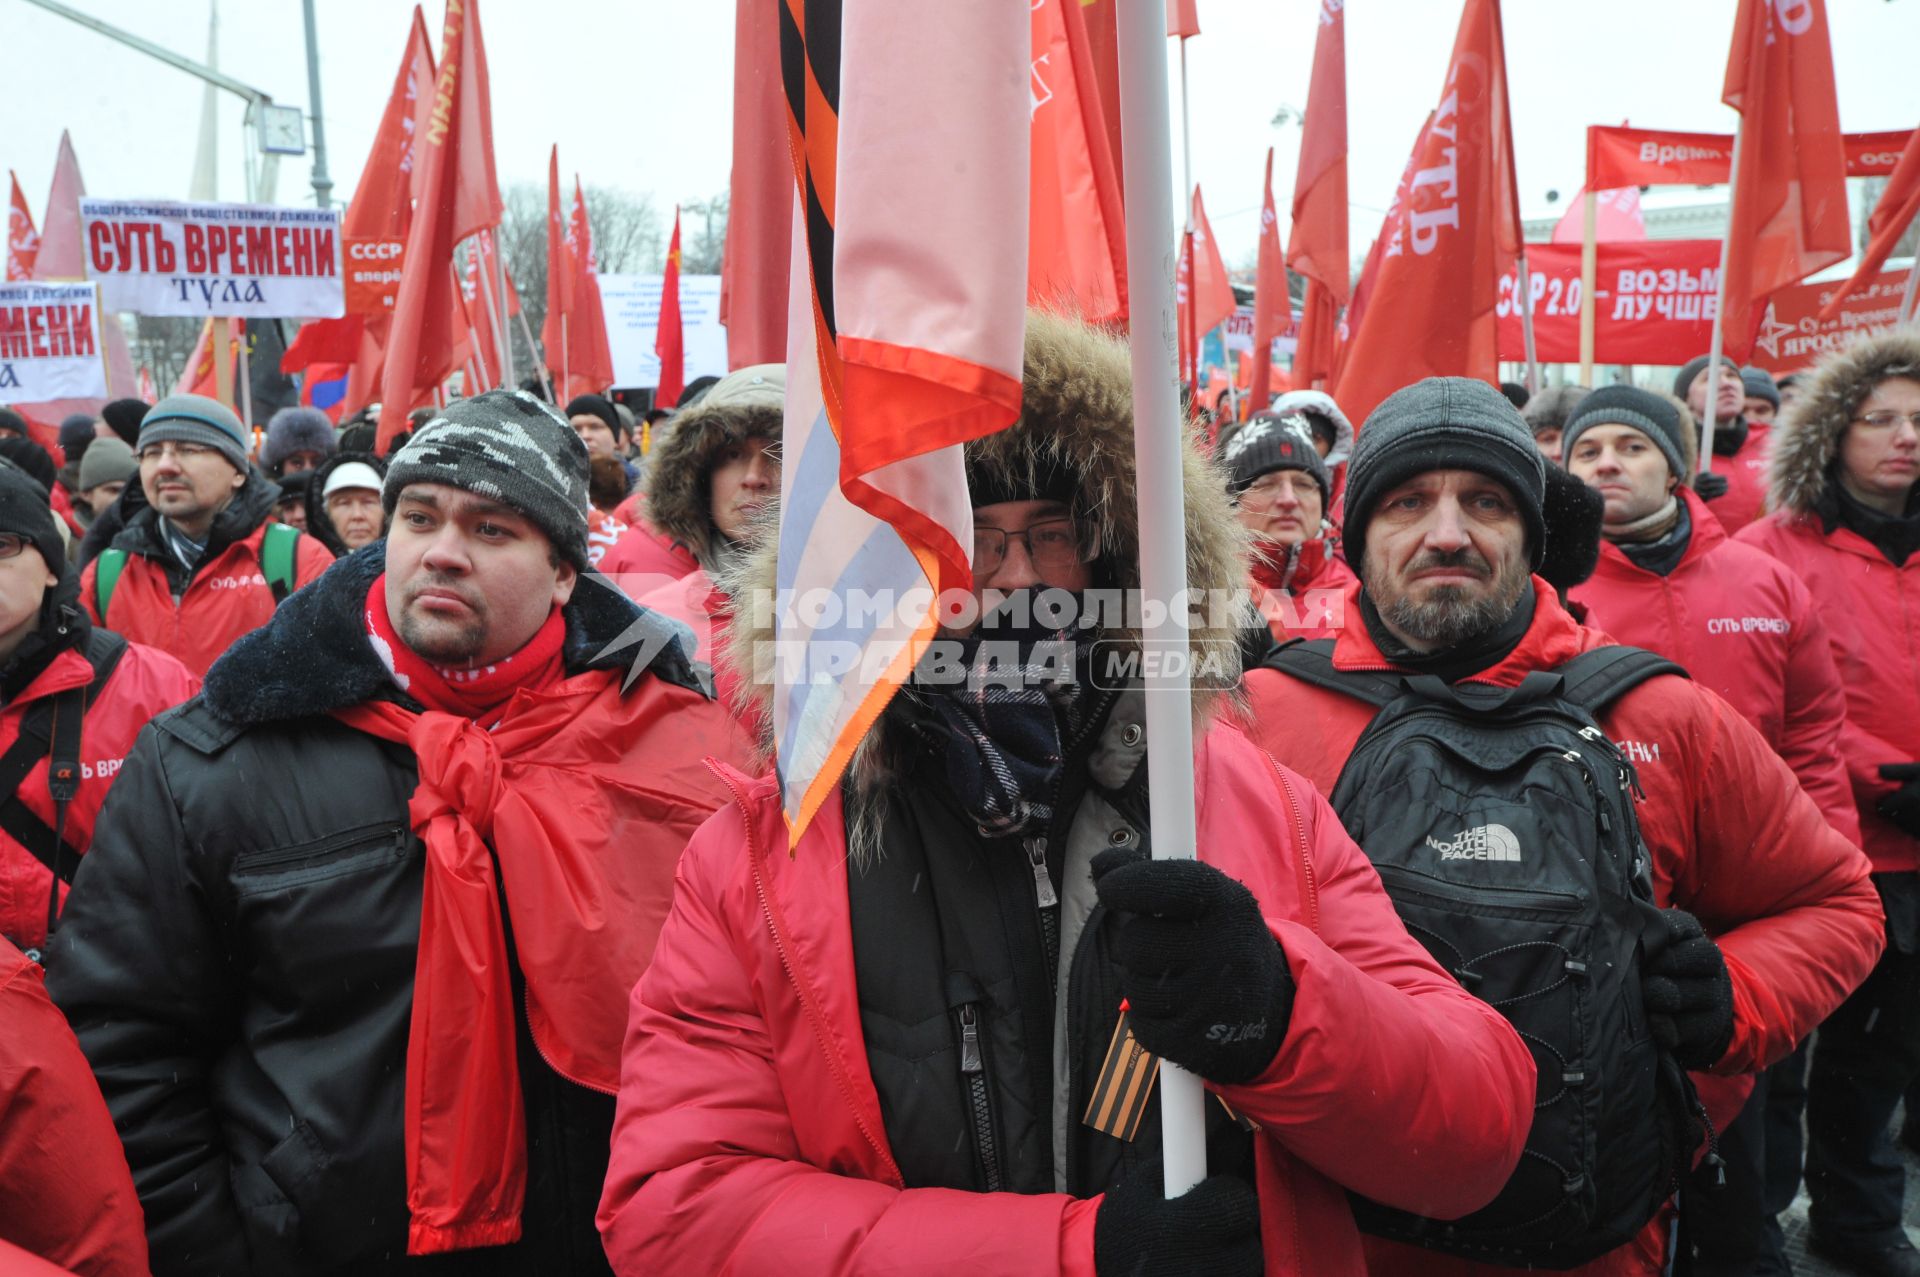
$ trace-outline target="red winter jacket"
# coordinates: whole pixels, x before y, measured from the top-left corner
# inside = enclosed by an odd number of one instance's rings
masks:
[[[1727,493],[1711,502],[1710,507],[1728,535],[1733,536],[1766,513],[1768,456],[1772,430],[1769,425],[1749,422],[1749,436],[1733,456],[1723,456],[1715,452],[1710,459],[1710,472],[1727,478],[1729,485]]]
[[[1334,637],[1345,625],[1345,587],[1356,579],[1350,568],[1335,554],[1325,536],[1290,546],[1256,545],[1250,582],[1255,604],[1267,622],[1275,640],[1282,643],[1294,638],[1317,639]]]
[[[902,1187],[868,1066],[856,994],[843,817],[836,793],[790,853],[775,782],[725,773],[736,799],[701,827],[682,858],[673,910],[631,1007],[611,1165],[598,1222],[616,1273],[947,1273],[1092,1277],[1096,1199]],[[1246,1086],[1217,1088],[1229,1103],[1262,1125],[1257,1172],[1269,1274],[1353,1274],[1362,1260],[1343,1184],[1377,1199],[1452,1218],[1485,1204],[1515,1164],[1531,1114],[1536,1069],[1517,1036],[1435,965],[1399,924],[1372,871],[1323,803],[1230,728],[1215,728],[1195,750],[1199,846],[1260,898],[1298,985],[1288,1033],[1268,1072]]]
[[[1666,577],[1637,566],[1615,545],[1604,540],[1594,576],[1571,592],[1572,599],[1588,608],[1587,624],[1622,643],[1653,650],[1683,665],[1698,683],[1712,688],[1748,719],[1792,770],[1836,830],[1858,845],[1859,824],[1841,752],[1847,702],[1828,644],[1828,632],[1807,588],[1775,559],[1757,549],[1731,541],[1692,489],[1679,489],[1693,526],[1689,545],[1679,564]]]
[[[167,653],[131,643],[84,717],[81,738],[81,778],[75,798],[69,805],[62,840],[83,854],[88,850],[100,808],[135,737],[152,717],[190,698],[199,690],[199,679]],[[33,853],[0,830],[0,935],[24,949],[44,943],[51,872]],[[62,691],[88,685],[94,677],[92,667],[82,653],[70,649],[59,654],[20,694],[0,709],[0,754],[16,741],[22,720],[34,705]],[[43,757],[15,790],[28,810],[51,826],[54,814],[47,786],[47,761]]]
[[[1840,751],[1851,781],[1864,847],[1877,872],[1920,869],[1920,842],[1877,814],[1876,804],[1898,786],[1879,777],[1877,768],[1883,764],[1920,761],[1920,555],[1897,567],[1867,540],[1844,526],[1825,533],[1818,517],[1782,511],[1749,527],[1737,540],[1773,555],[1804,583],[1828,623],[1827,634],[1848,701]]]
[[[622,586],[631,596],[647,593],[668,579],[678,579],[700,568],[691,550],[656,531],[644,520],[632,524],[601,560],[598,571],[610,576],[644,576],[660,579],[647,581],[635,589]]]
[[[8,1243],[83,1277],[146,1277],[149,1267],[143,1217],[120,1141],[92,1073],[65,1018],[47,997],[40,969],[12,945],[0,939],[0,1272],[10,1275],[52,1271],[14,1262]]]
[[[1652,854],[1656,900],[1696,914],[1721,948],[1733,981],[1735,1020],[1733,1040],[1711,1077],[1695,1076],[1716,1128],[1733,1118],[1749,1089],[1743,1077],[1782,1058],[1866,977],[1884,946],[1883,916],[1864,855],[1828,824],[1782,762],[1738,712],[1710,690],[1674,677],[1660,677],[1631,690],[1601,716],[1601,726],[1635,765],[1646,795],[1638,815]],[[1245,676],[1252,736],[1284,763],[1297,768],[1323,793],[1330,793],[1357,740],[1376,713],[1371,704],[1259,668]],[[1554,668],[1610,639],[1573,621],[1544,580],[1534,577],[1537,610],[1515,652],[1471,681],[1514,687],[1532,670]],[[1424,1277],[1510,1272],[1369,1239],[1369,1272]],[[1656,1273],[1661,1267],[1666,1221],[1656,1218],[1636,1241],[1575,1271],[1587,1277]],[[1337,637],[1333,663],[1343,669],[1391,669],[1364,625],[1353,625]],[[1358,586],[1347,603],[1357,616]]]
[[[95,598],[99,559],[88,565],[82,577],[81,598],[96,621],[136,642],[159,648],[178,658],[193,674],[202,676],[236,639],[270,620],[277,604],[262,571],[260,552],[266,524],[264,520],[249,533],[197,566],[177,604],[161,560],[141,548],[130,548],[104,617]],[[296,544],[295,587],[304,586],[319,576],[335,560],[315,536],[302,535]],[[143,528],[152,529],[144,512],[115,542],[121,548]],[[163,547],[153,547],[160,554],[171,553]]]

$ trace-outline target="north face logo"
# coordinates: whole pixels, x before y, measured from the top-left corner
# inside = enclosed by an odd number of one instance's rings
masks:
[[[1469,860],[1519,862],[1522,854],[1516,837],[1505,825],[1491,823],[1465,830],[1452,840],[1443,842],[1430,835],[1424,840],[1428,846],[1439,852],[1441,860]]]

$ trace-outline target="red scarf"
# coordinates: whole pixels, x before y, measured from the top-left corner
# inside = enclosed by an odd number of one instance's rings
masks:
[[[563,676],[562,654],[566,626],[561,610],[555,607],[537,633],[518,651],[486,666],[458,669],[433,665],[409,648],[392,628],[386,605],[385,574],[374,580],[366,601],[365,622],[372,645],[401,690],[430,710],[471,718],[488,727],[497,721],[513,693],[523,687],[539,688]]]
[[[643,846],[606,854],[612,830],[641,827],[680,848],[688,831],[663,811],[658,826],[637,814],[628,781],[593,766],[620,762],[618,743],[638,741],[659,709],[641,694],[623,698],[615,671],[559,678],[558,648],[559,612],[528,647],[477,677],[453,682],[398,643],[386,623],[383,584],[377,581],[368,601],[368,630],[389,646],[408,693],[425,703],[461,705],[417,714],[390,702],[369,702],[334,712],[337,719],[372,736],[406,745],[416,758],[420,780],[408,806],[411,826],[426,846],[426,865],[404,1094],[410,1255],[503,1244],[519,1239],[526,1181],[526,1134],[515,1042],[515,1020],[495,856],[513,915],[515,952],[526,978],[528,1020],[536,1045],[555,1071],[581,1085],[615,1093],[628,996],[650,958],[658,930],[630,920],[664,915],[673,873]],[[492,699],[491,730],[464,707]],[[511,667],[520,678],[512,689],[499,686],[499,671]]]

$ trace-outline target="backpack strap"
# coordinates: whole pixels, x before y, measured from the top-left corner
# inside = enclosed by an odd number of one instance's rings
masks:
[[[115,548],[107,548],[96,557],[95,603],[100,623],[105,623],[112,595],[127,562],[127,551]]]
[[[296,588],[296,546],[302,534],[298,529],[276,522],[268,522],[265,527],[261,550],[262,573],[273,595],[276,605],[284,601]]]
[[[1627,692],[1654,677],[1668,675],[1691,678],[1682,666],[1653,652],[1625,645],[1614,645],[1586,651],[1557,669],[1562,682],[1560,696],[1595,717]]]
[[[23,717],[17,739],[0,757],[0,828],[49,869],[51,875],[48,920],[49,940],[57,919],[60,882],[71,882],[81,853],[63,840],[66,815],[81,778],[80,756],[84,716],[98,698],[128,647],[122,636],[95,627],[83,652],[95,674],[84,688],[69,688],[32,706]],[[47,783],[55,812],[51,827],[27,806],[18,794],[21,784],[43,756],[49,760]]]
[[[1277,670],[1309,684],[1351,696],[1381,708],[1400,698],[1406,691],[1405,679],[1398,675],[1382,672],[1338,670],[1333,663],[1334,641],[1329,639],[1314,640],[1292,640],[1269,652],[1261,667]]]

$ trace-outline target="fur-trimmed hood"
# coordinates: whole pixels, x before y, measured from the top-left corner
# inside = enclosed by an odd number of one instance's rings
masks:
[[[1879,382],[1894,375],[1920,380],[1920,330],[1908,329],[1860,339],[1829,355],[1797,382],[1800,394],[1773,425],[1768,473],[1768,510],[1815,515],[1827,494],[1840,442],[1860,404]]]
[[[754,438],[780,439],[783,425],[781,410],[764,403],[743,404],[725,399],[715,404],[711,393],[694,406],[672,416],[672,429],[649,453],[645,477],[647,517],[655,529],[692,552],[699,564],[711,573],[719,566],[714,540],[718,537],[711,518],[709,480],[716,455],[725,447]]]
[[[1130,592],[1139,590],[1139,510],[1135,467],[1130,359],[1127,345],[1073,318],[1030,311],[1025,336],[1022,416],[1011,428],[965,444],[969,472],[995,487],[1034,490],[1043,476],[1063,470],[1078,479],[1070,505],[1106,569],[1099,584]],[[1201,599],[1222,598],[1246,586],[1248,538],[1234,516],[1216,470],[1186,433],[1182,436],[1188,587]],[[1191,640],[1200,669],[1220,671],[1221,678],[1196,679],[1192,705],[1196,722],[1204,722],[1238,681],[1240,626],[1226,615],[1231,609],[1201,606]],[[772,685],[754,672],[767,665],[755,655],[772,652],[773,608],[736,607],[726,639],[727,657],[741,673],[742,718],[771,727]],[[776,582],[777,535],[762,535],[721,584],[735,598],[770,598]],[[1140,636],[1132,628],[1105,632],[1102,639],[1132,650]]]

